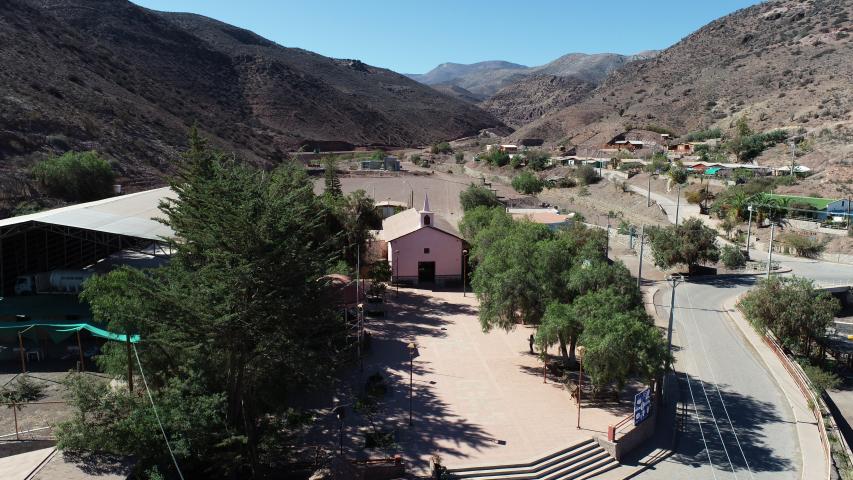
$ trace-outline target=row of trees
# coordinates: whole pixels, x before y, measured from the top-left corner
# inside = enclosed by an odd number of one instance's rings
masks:
[[[366,212],[369,204],[362,195],[342,196],[333,175],[326,178],[330,187],[323,196],[313,194],[313,183],[299,166],[286,164],[266,173],[214,150],[193,130],[185,157],[170,185],[177,197],[160,205],[165,220],[179,240],[171,243],[174,254],[167,266],[145,272],[126,267],[88,281],[82,296],[91,306],[95,320],[107,324],[111,331],[141,334],[138,351],[153,398],[181,467],[189,477],[236,478],[267,475],[272,466],[293,455],[294,438],[308,419],[293,408],[293,394],[329,382],[346,346],[343,321],[333,307],[322,279],[362,239],[363,217],[351,211]],[[72,418],[59,427],[57,434],[62,449],[98,450],[135,456],[143,467],[169,468],[169,457],[146,397],[138,390],[130,394],[80,376],[71,381],[71,403],[76,410]],[[125,345],[107,344],[97,362],[106,374],[124,378],[128,368]]]
[[[480,323],[485,332],[495,328],[510,330],[518,324],[538,324],[536,343],[542,351],[556,344],[566,362],[573,362],[577,344],[586,346],[585,365],[597,390],[613,384],[620,389],[631,374],[638,374],[650,382],[663,370],[667,353],[662,337],[643,310],[635,281],[622,263],[611,264],[605,256],[606,237],[603,231],[576,223],[570,227],[554,231],[545,226],[527,221],[515,221],[501,209],[480,206],[466,212],[460,226],[464,236],[471,241],[471,261],[475,264],[471,284],[480,301]]]

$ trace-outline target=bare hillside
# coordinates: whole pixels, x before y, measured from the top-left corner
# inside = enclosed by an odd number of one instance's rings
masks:
[[[811,130],[850,122],[853,93],[850,80],[853,76],[853,47],[850,40],[853,3],[845,0],[783,0],[764,3],[738,11],[711,23],[651,59],[633,62],[615,71],[583,101],[550,114],[522,128],[516,137],[541,137],[551,140],[567,139],[575,143],[601,142],[629,126],[660,126],[681,134],[709,126],[729,127],[734,118],[748,114],[756,130],[795,126]]]
[[[549,75],[536,75],[522,80],[503,88],[491,97],[480,104],[483,108],[502,120],[506,124],[516,128],[520,127],[538,119],[543,115],[571,105],[585,98],[588,93],[594,89],[595,85],[578,78]]]
[[[156,183],[170,167],[184,143],[187,129],[195,123],[219,146],[240,152],[246,159],[258,163],[279,162],[287,150],[328,141],[333,145],[375,145],[412,146],[474,134],[501,123],[472,104],[452,98],[394,72],[351,60],[331,59],[304,50],[282,47],[249,31],[197,15],[164,13],[145,9],[123,0],[6,0],[0,13],[0,167],[8,176],[26,169],[35,159],[70,149],[96,149],[112,160],[121,175],[147,184]]]

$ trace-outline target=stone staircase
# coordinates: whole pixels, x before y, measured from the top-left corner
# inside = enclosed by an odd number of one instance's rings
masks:
[[[593,478],[619,466],[618,462],[593,440],[589,439],[560,451],[548,455],[535,461],[527,463],[496,466],[486,466],[449,469],[448,471],[454,479],[486,480],[580,480]]]

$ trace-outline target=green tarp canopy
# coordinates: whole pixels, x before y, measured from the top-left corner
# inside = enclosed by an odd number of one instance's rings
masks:
[[[713,167],[706,169],[705,172],[706,175],[714,175],[719,171],[721,170],[721,167]]]
[[[51,330],[51,337],[56,341],[60,341],[72,333],[82,330],[86,330],[95,336],[121,342],[126,342],[128,337],[124,334],[117,334],[86,323],[67,323],[45,322],[32,321],[28,322],[0,323],[0,330],[7,330],[12,329],[20,331],[29,327],[37,327]],[[130,343],[138,343],[140,339],[139,335],[130,335]]]

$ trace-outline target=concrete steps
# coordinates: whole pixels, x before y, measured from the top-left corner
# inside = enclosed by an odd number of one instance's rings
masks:
[[[576,480],[591,479],[620,465],[602,448],[594,440],[590,439],[548,455],[532,462],[516,464],[459,468],[447,470],[451,478],[473,480]]]

